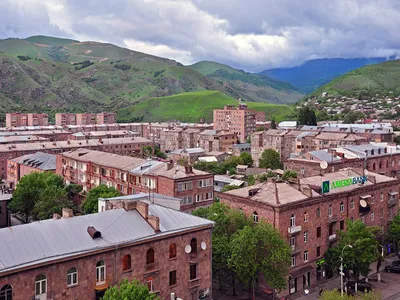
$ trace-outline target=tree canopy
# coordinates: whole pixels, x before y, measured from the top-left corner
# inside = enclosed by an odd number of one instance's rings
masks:
[[[299,125],[313,125],[313,126],[317,125],[317,120],[316,115],[314,110],[307,106],[300,108],[298,112],[298,120],[297,120]]]
[[[389,227],[388,232],[388,240],[395,246],[396,250],[400,251],[400,214],[397,214],[393,219]]]
[[[362,112],[356,111],[349,111],[344,117],[343,122],[347,124],[352,124],[356,122],[358,120],[362,118],[365,118],[365,116]]]
[[[137,280],[133,280],[132,282],[128,282],[128,280],[124,280],[116,286],[111,287],[106,290],[105,294],[102,298],[102,300],[122,300],[120,299],[127,300],[151,300],[160,299],[154,293],[150,293],[147,286],[143,285]]]
[[[277,125],[275,119],[272,119],[271,124],[271,129],[276,129],[277,127]]]
[[[235,174],[237,165],[241,164],[242,165],[246,165],[250,166],[254,163],[251,157],[248,153],[242,152],[240,156],[233,156],[220,163],[216,162],[197,162],[192,166],[196,169],[212,173],[213,174],[217,174],[224,175],[229,171],[230,174]]]
[[[340,299],[347,300],[381,300],[382,296],[378,293],[374,291],[366,293],[361,293],[354,296],[352,296],[345,294],[344,294],[342,298],[339,290],[335,289],[334,290],[330,290],[324,291],[320,297],[319,296],[319,300],[336,300]]]
[[[259,160],[259,167],[262,168],[266,168],[277,169],[281,168],[282,165],[280,160],[280,156],[278,152],[272,149],[267,149],[263,151]]]
[[[82,207],[85,213],[88,214],[93,213],[97,213],[98,211],[98,199],[101,198],[110,198],[120,196],[121,194],[119,191],[112,187],[107,187],[106,185],[102,184],[90,190],[87,195],[86,199],[83,203]]]
[[[12,200],[9,205],[9,207],[13,213],[17,213],[24,216],[26,223],[30,220],[41,220],[51,218],[54,212],[55,213],[61,214],[63,208],[74,208],[73,197],[81,191],[82,187],[75,185],[65,185],[64,179],[60,176],[50,172],[33,172],[22,177],[17,186],[13,194]]]

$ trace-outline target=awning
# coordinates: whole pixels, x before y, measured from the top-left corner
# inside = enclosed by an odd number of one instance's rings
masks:
[[[289,274],[292,278],[296,278],[308,272],[313,270],[314,268],[313,266],[309,265],[310,266],[306,266],[294,271],[290,272]]]
[[[363,199],[367,199],[373,197],[370,195],[361,195],[360,198]]]

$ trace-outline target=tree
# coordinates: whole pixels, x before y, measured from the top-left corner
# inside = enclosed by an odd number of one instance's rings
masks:
[[[350,112],[346,114],[343,120],[344,123],[349,124],[353,124],[358,120],[364,118],[365,116],[364,114],[358,111],[350,111]]]
[[[143,157],[153,157],[153,147],[149,146],[145,146],[143,147],[142,148],[142,153]],[[164,159],[168,158],[167,157],[167,155],[163,152],[159,150],[161,149],[157,146],[155,146],[154,152],[154,156]]]
[[[86,199],[83,203],[82,207],[84,211],[86,214],[97,213],[98,211],[98,199],[101,198],[108,198],[117,197],[121,195],[119,191],[112,187],[107,187],[106,185],[102,184],[90,190],[87,195]]]
[[[347,223],[347,232],[339,232],[339,242],[337,246],[329,249],[326,253],[326,259],[327,265],[331,267],[333,272],[337,272],[339,269],[341,252],[345,245],[353,245],[351,249],[347,248],[343,254],[343,262],[347,270],[352,270],[356,280],[361,275],[367,276],[369,272],[369,265],[377,259],[377,255],[376,251],[377,247],[377,242],[374,234],[364,223],[359,220],[353,222],[348,220]]]
[[[227,185],[223,187],[220,192],[224,192],[237,189],[241,188],[240,186],[234,185]]]
[[[348,300],[382,300],[382,296],[377,292],[374,291],[363,294],[358,294],[354,296],[355,297],[345,294],[344,294],[342,298],[339,290],[336,289],[332,290],[324,291],[320,297],[319,296],[319,300],[335,300],[339,299]]]
[[[284,241],[279,232],[269,224],[261,221],[257,226],[246,226],[235,234],[231,244],[232,250],[232,254],[228,260],[228,264],[235,272],[241,281],[253,287],[253,297],[254,295],[254,287],[257,277],[262,274],[270,286],[275,289],[284,289],[286,285],[286,277],[289,271],[291,260],[291,249],[285,240]]]
[[[263,151],[259,160],[259,167],[261,168],[265,168],[278,169],[282,166],[280,160],[280,156],[278,152],[272,149],[267,149]]]
[[[14,191],[12,200],[9,205],[12,212],[20,214],[24,216],[26,223],[30,219],[35,220],[39,219],[40,220],[51,218],[54,212],[55,213],[61,214],[62,208],[74,208],[74,205],[72,201],[74,192],[78,192],[82,189],[74,185],[65,185],[64,179],[60,176],[50,172],[33,172],[22,177]]]
[[[389,227],[388,232],[388,239],[394,246],[397,251],[399,251],[400,249],[400,214],[397,214],[393,219]]]
[[[275,119],[272,119],[271,124],[271,129],[277,129],[277,125]]]
[[[286,171],[285,171],[282,177],[282,180],[288,180],[290,178],[297,178],[297,172],[295,171],[288,170]]]
[[[303,107],[298,111],[298,124],[301,125],[311,125],[316,126],[317,124],[317,120],[316,116],[315,111],[311,109],[307,106]]]
[[[122,300],[120,299],[129,300],[150,300],[159,299],[156,294],[152,293],[148,290],[147,286],[140,284],[139,280],[134,280],[130,283],[126,279],[120,283],[116,286],[111,287],[107,289],[102,300]]]
[[[249,153],[245,152],[242,152],[240,155],[241,164],[246,165],[249,167],[251,167],[253,165],[253,161],[252,157]]]

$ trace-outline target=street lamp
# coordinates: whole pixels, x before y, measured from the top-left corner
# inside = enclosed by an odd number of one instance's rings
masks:
[[[340,259],[341,259],[340,271],[341,279],[341,297],[343,297],[343,277],[344,273],[343,272],[343,253],[346,247],[353,248],[353,246],[351,245],[345,245],[342,250]]]

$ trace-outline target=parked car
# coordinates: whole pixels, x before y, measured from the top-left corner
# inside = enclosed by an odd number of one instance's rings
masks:
[[[398,261],[393,261],[391,265],[392,266],[400,266],[400,260],[396,260]]]
[[[357,292],[368,292],[372,291],[373,287],[372,285],[364,280],[361,280],[357,281]],[[355,294],[355,285],[356,281],[354,280],[349,280],[346,285],[347,285],[347,293],[351,295]]]
[[[392,265],[390,266],[386,266],[384,270],[387,272],[398,273],[400,273],[400,265]]]

